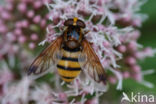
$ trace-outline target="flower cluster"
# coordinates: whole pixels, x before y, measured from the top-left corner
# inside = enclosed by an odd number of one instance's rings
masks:
[[[120,80],[118,84],[117,89],[121,89],[122,85],[122,79],[131,77],[140,82],[142,80],[143,82],[141,70],[140,66],[136,63],[138,59],[143,59],[149,56],[153,56],[155,52],[150,48],[142,48],[137,42],[138,37],[139,39],[140,34],[138,30],[135,28],[141,26],[142,21],[146,19],[148,17],[147,16],[143,14],[135,13],[139,10],[140,6],[146,1],[139,2],[138,0],[129,1],[131,0],[124,1],[116,0],[117,1],[107,0],[88,0],[72,1],[70,0],[66,1],[58,0],[56,1],[55,2],[51,4],[47,4],[48,7],[50,11],[50,15],[49,19],[53,21],[55,21],[51,27],[47,29],[52,31],[52,35],[49,35],[44,42],[46,41],[56,39],[53,37],[57,37],[58,33],[55,33],[55,28],[61,28],[63,25],[63,21],[64,21],[69,18],[78,17],[83,20],[84,20],[87,26],[86,31],[89,30],[90,32],[86,35],[86,39],[92,43],[93,43],[92,48],[93,46],[94,50],[98,56],[103,66],[106,70],[110,71],[115,74],[115,76],[111,75],[110,75],[108,79],[109,79],[111,83],[116,83],[117,79]]]
[[[38,39],[44,38],[43,37],[46,32],[46,28],[48,24],[48,10],[45,5],[44,2],[44,0],[34,0],[36,1],[30,0],[5,0],[4,3],[1,4],[0,9],[1,14],[0,17],[0,40],[0,49],[1,47],[0,54],[0,58],[5,57],[6,54],[11,54],[18,53],[18,52],[20,49],[20,44],[23,45],[25,45],[26,48],[33,49],[35,48],[37,43],[41,40]]]
[[[145,58],[154,55],[155,51],[148,47],[144,48],[136,42],[139,37],[141,32],[135,27],[139,27],[146,18],[148,16],[141,14],[137,13],[140,7],[146,0],[141,1],[137,0],[124,0],[126,1],[118,0],[53,0],[45,2],[42,0],[6,0],[0,8],[1,15],[0,16],[0,60],[2,60],[0,69],[2,69],[0,72],[0,102],[3,104],[30,104],[28,103],[42,104],[98,104],[100,101],[99,97],[106,91],[108,86],[100,83],[97,83],[90,78],[87,73],[83,73],[75,79],[72,83],[68,84],[60,80],[60,78],[56,70],[53,70],[53,73],[50,73],[50,79],[47,78],[49,83],[42,82],[42,78],[37,79],[37,81],[33,81],[27,77],[21,77],[23,75],[23,71],[20,71],[30,64],[29,60],[32,60],[32,55],[27,51],[30,49],[34,49],[36,45],[39,41],[44,40],[39,44],[43,46],[45,42],[50,42],[54,40],[61,35],[64,28],[63,24],[66,19],[70,18],[77,17],[84,21],[86,25],[86,29],[84,31],[90,31],[84,37],[91,43],[93,48],[100,60],[105,70],[108,74],[108,83],[114,84],[118,82],[117,89],[122,89],[122,80],[128,78],[132,78],[145,85],[149,87],[153,87],[151,83],[145,81],[143,78],[143,75],[153,73],[152,69],[146,72],[141,72],[141,68],[136,62]],[[15,69],[20,76],[13,72],[8,69]],[[46,40],[42,39],[47,30]],[[51,24],[47,24],[50,19]],[[49,13],[47,10],[48,7]]]
[[[120,52],[122,53],[124,58],[123,58],[117,62],[121,67],[119,69],[122,74],[123,78],[132,78],[137,81],[145,85],[150,88],[154,86],[150,83],[148,83],[143,79],[144,75],[153,73],[155,71],[151,69],[146,72],[142,72],[141,68],[138,64],[137,61],[145,59],[146,57],[150,57],[154,56],[155,50],[153,50],[149,47],[144,48],[139,44],[137,42],[138,37],[140,36],[140,32],[137,30],[136,30],[129,33],[124,36],[120,37],[122,44],[117,47],[116,49]],[[115,83],[116,79],[117,78],[111,77],[112,83]]]

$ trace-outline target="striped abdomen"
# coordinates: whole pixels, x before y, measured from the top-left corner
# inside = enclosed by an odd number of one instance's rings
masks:
[[[62,79],[66,82],[70,82],[76,78],[74,77],[76,77],[80,74],[81,70],[80,64],[79,64],[78,60],[78,56],[80,52],[79,50],[76,50],[72,52],[68,50],[64,49],[62,49],[63,56],[62,57],[58,63],[57,66],[58,72]]]

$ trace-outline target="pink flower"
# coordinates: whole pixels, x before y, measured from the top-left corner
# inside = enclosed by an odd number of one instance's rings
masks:
[[[58,98],[59,96],[59,99],[63,101],[67,101],[67,95],[64,93],[59,93]]]
[[[128,46],[128,50],[132,51],[136,51],[137,49],[137,43],[135,41],[131,41],[128,45],[127,48]]]
[[[22,35],[22,30],[20,28],[16,28],[14,32],[17,36]]]
[[[133,67],[132,65],[132,70],[136,73],[140,73],[141,69],[140,66],[136,65],[134,65]]]
[[[31,39],[34,40],[38,40],[38,35],[34,33],[31,35]]]
[[[19,20],[18,23],[17,21],[15,25],[16,27],[17,28],[21,28],[22,26],[22,24]]]
[[[110,83],[115,84],[117,81],[118,80],[114,77],[109,77],[109,79]]]
[[[130,77],[130,73],[127,71],[123,73],[123,77],[125,78],[129,78]]]
[[[40,25],[41,27],[45,27],[46,25],[46,20],[44,19],[42,19]]]
[[[24,36],[20,36],[19,35],[18,40],[20,43],[24,43],[26,41],[26,37]]]
[[[28,21],[27,20],[23,20],[22,22],[21,20],[21,24],[23,28],[27,28],[29,25]]]
[[[22,13],[26,12],[27,8],[27,7],[25,3],[20,3],[18,6],[19,11],[23,12]]]
[[[133,57],[127,57],[126,59],[126,63],[130,65],[134,65],[136,63],[136,59]]]
[[[126,52],[126,46],[122,45],[121,44],[118,48],[118,50],[122,53]]]
[[[11,15],[8,13],[10,12],[4,11],[1,12],[1,17],[5,20],[7,20],[11,18]]]
[[[0,33],[4,33],[7,32],[7,27],[4,25],[2,25],[0,29]]]
[[[27,16],[30,18],[32,18],[34,16],[34,12],[35,11],[31,10],[27,12]]]
[[[34,49],[35,48],[35,44],[33,43],[29,43],[29,47],[30,49]]]
[[[34,17],[33,20],[34,23],[39,23],[41,19],[42,18],[38,15]]]
[[[152,48],[148,47],[144,49],[144,53],[148,56],[153,56],[154,54],[154,50],[153,52]]]
[[[84,104],[99,104],[99,103],[97,98],[93,98],[93,99],[86,101],[86,103]]]
[[[41,7],[43,5],[41,1],[37,1],[35,2],[34,3],[34,8],[37,9]]]

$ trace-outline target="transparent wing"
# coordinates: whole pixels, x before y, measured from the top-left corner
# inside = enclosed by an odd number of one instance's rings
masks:
[[[29,68],[27,72],[29,74],[27,75],[35,74],[39,74],[46,71],[51,65],[56,65],[58,61],[61,57],[61,51],[60,49],[62,41],[62,37],[59,37],[51,43],[46,49],[41,52],[39,56],[35,59]]]
[[[105,85],[106,83],[106,76],[103,66],[102,66],[100,61],[98,57],[95,53],[90,44],[87,40],[83,40],[82,45],[83,49],[79,57],[79,62],[83,70],[84,68],[84,71],[88,71],[87,72],[91,78],[93,78],[96,82],[100,82],[102,81]]]

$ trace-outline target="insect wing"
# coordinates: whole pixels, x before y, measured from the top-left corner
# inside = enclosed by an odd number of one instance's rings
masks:
[[[91,78],[93,78],[96,82],[100,82],[102,81],[105,85],[106,83],[106,76],[103,66],[102,66],[100,61],[98,57],[95,53],[89,42],[87,40],[83,40],[82,45],[83,49],[79,57],[79,62],[81,65],[82,69],[84,69],[84,71],[88,71],[87,72]]]
[[[39,74],[43,72],[47,71],[48,68],[52,65],[56,65],[61,56],[61,51],[60,49],[62,41],[62,37],[59,37],[51,43],[46,49],[41,52],[39,56],[35,59],[29,68],[27,73],[29,74],[27,75],[34,74]]]

